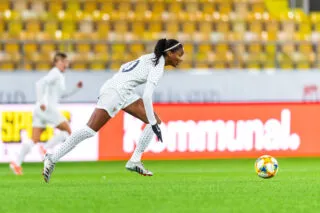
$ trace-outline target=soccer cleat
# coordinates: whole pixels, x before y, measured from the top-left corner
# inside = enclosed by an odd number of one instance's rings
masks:
[[[153,176],[153,173],[150,171],[144,168],[144,166],[142,162],[140,161],[138,162],[128,161],[125,167],[126,167],[127,170],[133,171],[145,176]]]
[[[48,154],[46,154],[44,158],[44,167],[42,175],[43,175],[45,183],[49,183],[50,177],[55,167],[55,163],[52,162],[50,158],[50,155]]]
[[[11,170],[12,170],[15,175],[23,175],[22,171],[22,167],[18,165],[14,162],[12,161],[9,166]]]
[[[44,157],[46,155],[47,151],[44,147],[43,145],[39,145],[39,151],[42,157]]]

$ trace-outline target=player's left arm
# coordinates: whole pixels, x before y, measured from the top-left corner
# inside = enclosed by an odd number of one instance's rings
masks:
[[[148,76],[146,85],[144,91],[143,97],[143,101],[146,113],[147,118],[152,127],[152,128],[154,132],[157,136],[160,141],[162,141],[162,138],[161,131],[157,123],[157,121],[155,117],[153,106],[152,96],[158,82],[161,78],[163,74],[164,68],[164,60],[161,64],[161,62],[156,66],[152,68]]]
[[[83,82],[81,81],[79,81],[76,85],[75,87],[70,90],[63,92],[63,95],[62,93],[61,98],[66,98],[71,96],[78,92],[83,86]]]

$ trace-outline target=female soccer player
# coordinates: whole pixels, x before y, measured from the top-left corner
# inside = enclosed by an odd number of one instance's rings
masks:
[[[64,116],[58,111],[58,105],[60,98],[65,98],[75,93],[83,86],[81,81],[77,83],[76,87],[70,91],[66,91],[65,78],[63,74],[68,66],[67,54],[61,53],[57,53],[53,58],[54,67],[50,70],[48,74],[36,82],[37,101],[33,113],[33,120],[32,139],[22,143],[21,150],[16,159],[10,163],[11,170],[17,175],[22,175],[22,169],[21,165],[25,157],[36,143],[40,141],[41,134],[45,129],[48,124],[51,124],[61,131],[57,134],[43,146],[40,146],[40,150],[44,156],[47,149],[52,148],[61,142],[63,142],[71,132],[69,124]]]
[[[147,124],[143,131],[136,148],[131,158],[126,165],[127,169],[144,175],[153,176],[152,172],[146,170],[141,162],[141,158],[142,154],[149,144],[153,136],[153,131],[161,142],[162,140],[161,131],[158,124],[162,123],[153,110],[152,95],[154,90],[164,71],[164,67],[168,65],[176,67],[182,62],[181,58],[184,54],[183,45],[175,39],[160,39],[155,46],[154,53],[143,55],[136,60],[123,64],[118,72],[102,86],[96,108],[92,114],[86,126],[81,129],[76,131],[52,154],[46,154],[44,162],[43,176],[45,181],[48,182],[53,171],[56,163],[62,157],[72,150],[78,144],[82,141],[93,136],[113,117],[122,109],[126,112],[141,120]],[[134,93],[134,89],[139,85],[146,83],[142,100],[138,95]]]

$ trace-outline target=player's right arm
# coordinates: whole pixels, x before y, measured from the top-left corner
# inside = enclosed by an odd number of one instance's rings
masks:
[[[37,83],[37,92],[39,95],[39,101],[41,110],[45,111],[48,104],[49,94],[49,89],[52,84],[57,80],[59,79],[59,74],[57,70],[52,70],[44,77],[38,82]]]

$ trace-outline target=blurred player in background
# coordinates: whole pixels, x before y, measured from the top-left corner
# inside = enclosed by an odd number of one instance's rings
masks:
[[[143,153],[153,138],[153,133],[155,133],[159,140],[162,141],[161,131],[158,125],[161,122],[158,116],[154,113],[152,99],[153,92],[158,82],[161,78],[163,74],[165,66],[170,65],[176,67],[182,62],[181,58],[184,54],[183,45],[175,39],[160,39],[155,46],[154,53],[144,55],[134,61],[129,62],[121,66],[119,72],[110,79],[102,86],[96,108],[92,114],[86,126],[83,128],[74,132],[53,154],[46,154],[44,162],[44,168],[43,173],[45,182],[48,182],[53,171],[56,163],[62,157],[72,150],[78,144],[82,141],[95,135],[98,130],[103,126],[122,109],[126,112],[141,120],[147,124],[144,129],[131,159],[127,162],[126,167],[128,170],[137,172],[143,175],[151,176],[154,174],[143,167],[141,159]],[[134,91],[136,86],[146,83],[142,100]]]
[[[76,86],[70,91],[66,91],[65,78],[63,74],[68,67],[67,55],[63,53],[57,53],[53,60],[54,66],[47,75],[43,77],[38,81],[36,83],[37,101],[33,113],[33,122],[32,139],[24,142],[22,144],[20,152],[15,160],[10,163],[11,170],[17,175],[22,175],[22,169],[21,165],[25,157],[36,143],[40,141],[40,136],[48,124],[52,125],[60,131],[49,140],[44,146],[40,145],[40,151],[42,155],[45,155],[47,149],[53,148],[55,146],[64,141],[71,132],[70,126],[65,117],[59,112],[58,107],[59,99],[71,96],[81,88],[82,88],[82,81],[78,82]]]

